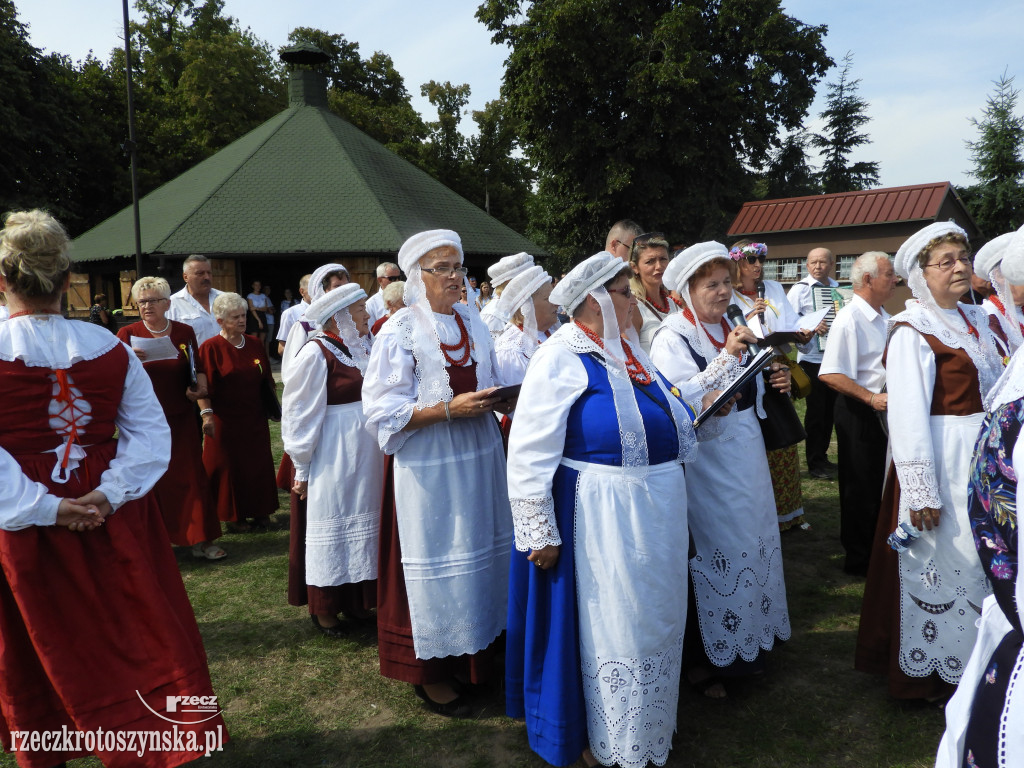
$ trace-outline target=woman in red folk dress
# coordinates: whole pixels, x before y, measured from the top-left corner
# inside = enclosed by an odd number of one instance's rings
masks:
[[[0,396],[9,407],[0,427],[0,484],[5,496],[0,511],[0,742],[5,750],[15,752],[21,768],[50,768],[72,758],[96,754],[106,766],[177,766],[203,755],[210,736],[225,738],[219,713],[200,723],[181,712],[168,713],[169,696],[213,696],[202,641],[156,505],[148,493],[167,466],[171,435],[142,365],[113,335],[88,323],[66,321],[60,314],[61,297],[69,282],[68,238],[62,226],[45,212],[10,213],[0,236],[0,290],[6,291],[12,318],[0,326]],[[55,731],[88,732],[142,731],[159,732],[173,744],[175,727],[184,738],[183,748],[164,752],[117,751],[116,744],[99,743],[95,750],[45,751],[12,739],[15,731]]]
[[[214,500],[220,520],[237,524],[238,530],[267,529],[270,525],[270,516],[278,507],[276,479],[267,420],[267,399],[275,396],[275,386],[265,349],[258,339],[244,333],[248,303],[237,294],[226,292],[217,296],[211,309],[222,331],[201,345],[198,356],[207,375],[208,397],[199,400],[204,436],[203,462],[210,480]]]
[[[170,287],[164,278],[143,277],[132,287],[132,296],[140,310],[140,321],[122,328],[116,333],[119,339],[133,348],[149,376],[171,431],[172,447],[168,470],[157,484],[154,490],[172,544],[192,547],[192,555],[198,559],[220,560],[227,553],[212,541],[222,536],[221,527],[210,497],[209,484],[202,462],[202,440],[196,417],[196,400],[207,395],[206,376],[197,358],[198,346],[194,332],[189,325],[166,319],[165,314],[170,305]],[[148,355],[157,356],[156,352],[147,353],[142,340],[168,338],[177,357],[147,360]]]

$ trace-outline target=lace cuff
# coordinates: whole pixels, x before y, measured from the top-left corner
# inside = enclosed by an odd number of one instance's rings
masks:
[[[402,446],[409,436],[408,432],[403,431],[411,419],[414,411],[414,403],[406,403],[393,413],[391,417],[378,423],[377,428],[378,443],[381,451],[388,455],[394,455]]]
[[[517,550],[523,552],[551,545],[560,547],[562,543],[556,524],[552,497],[529,499],[510,499],[515,535],[515,545]]]
[[[698,443],[711,441],[718,438],[724,433],[729,415],[722,417],[715,416],[713,415],[702,423],[696,431],[696,435]]]
[[[917,459],[906,461],[895,461],[895,466],[900,484],[900,510],[920,510],[926,508],[941,509],[942,503],[934,468],[934,462],[930,459]]]
[[[739,358],[723,349],[717,357],[710,361],[704,371],[697,374],[695,378],[704,392],[708,392],[726,387],[731,381],[740,364]]]

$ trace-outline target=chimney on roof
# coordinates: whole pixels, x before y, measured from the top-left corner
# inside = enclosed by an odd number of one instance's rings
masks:
[[[329,61],[329,56],[315,45],[301,40],[298,44],[282,49],[280,55],[281,60],[287,64],[289,69],[289,107],[301,106],[327,107],[327,78],[318,68]]]

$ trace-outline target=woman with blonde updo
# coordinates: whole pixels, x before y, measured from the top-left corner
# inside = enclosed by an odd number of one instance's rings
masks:
[[[135,351],[150,378],[171,430],[172,449],[168,471],[157,484],[155,492],[170,539],[174,545],[192,547],[192,555],[198,559],[219,560],[226,556],[226,551],[212,542],[221,536],[221,528],[209,494],[209,484],[202,462],[202,441],[196,418],[196,402],[207,395],[206,375],[198,358],[198,342],[190,325],[165,318],[170,305],[170,288],[165,278],[144,276],[133,285],[131,293],[140,313],[140,320],[119,330],[116,336]],[[148,360],[141,340],[168,338],[174,350],[175,358]]]
[[[199,348],[199,359],[207,376],[208,396],[199,400],[204,436],[203,462],[210,480],[214,500],[220,520],[235,523],[240,531],[270,528],[270,515],[279,508],[268,424],[268,406],[276,403],[275,384],[264,346],[257,338],[244,333],[249,304],[236,293],[226,292],[218,295],[212,305],[213,314],[221,328],[220,334],[207,340]]]
[[[213,696],[200,635],[156,504],[149,492],[166,469],[172,441],[144,367],[113,335],[88,323],[64,320],[59,311],[70,280],[69,240],[61,224],[43,211],[10,213],[0,238],[0,287],[8,299],[12,318],[0,325],[0,395],[9,406],[0,429],[0,485],[5,495],[0,511],[0,720],[0,745],[11,751],[10,731],[141,730],[159,732],[163,744],[206,743],[204,732],[224,727],[219,714],[201,724],[173,723],[166,710],[172,696]],[[100,750],[94,752],[106,766],[175,766],[198,758],[203,750],[143,753]],[[86,751],[46,752],[18,747],[18,765],[34,768],[89,755]]]

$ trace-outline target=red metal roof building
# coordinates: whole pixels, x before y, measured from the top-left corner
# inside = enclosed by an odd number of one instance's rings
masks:
[[[978,228],[950,182],[927,184],[842,193],[749,202],[744,204],[728,230],[727,245],[739,239],[748,239],[764,242],[769,246],[769,261],[765,269],[765,277],[787,283],[796,282],[806,274],[805,260],[808,250],[817,247],[828,247],[837,257],[837,279],[847,280],[850,266],[856,257],[868,250],[879,250],[893,254],[910,234],[932,222],[952,219],[965,229],[973,240],[978,234]]]

